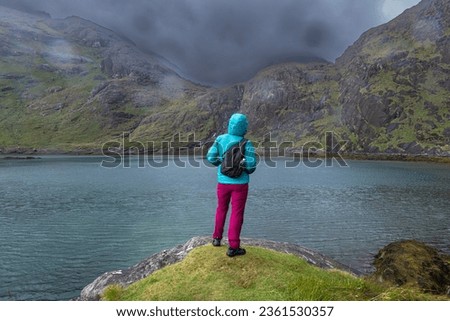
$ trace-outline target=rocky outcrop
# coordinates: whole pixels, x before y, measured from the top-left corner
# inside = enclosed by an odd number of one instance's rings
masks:
[[[450,295],[450,257],[444,255],[433,248],[421,242],[410,240],[400,241],[389,244],[379,251],[375,258],[374,264],[376,268],[374,276],[379,282],[388,282],[400,286],[409,285],[418,287],[423,291],[435,294],[445,294]]]
[[[448,1],[440,0],[423,0],[417,5],[386,24],[372,29],[365,33],[337,59],[336,65],[342,76],[340,80],[340,104],[342,108],[342,122],[349,131],[344,138],[349,138],[352,149],[357,151],[437,155],[448,156],[450,150],[445,138],[445,130],[448,126],[450,118],[449,106],[450,106],[448,74],[450,70],[449,59],[450,38],[448,34],[450,27],[450,5]]]
[[[324,127],[319,124],[326,125],[331,131],[336,124],[331,120],[337,118],[336,114],[338,85],[338,75],[334,65],[327,63],[313,63],[307,64],[291,63],[267,67],[259,73],[252,79],[245,83],[242,106],[240,110],[248,115],[250,126],[249,130],[258,137],[263,137],[269,133],[273,139],[279,142],[305,143],[307,139],[323,137]]]
[[[118,284],[123,286],[127,286],[137,281],[146,277],[154,272],[167,266],[180,261],[186,257],[191,250],[199,246],[208,245],[211,241],[211,237],[194,237],[182,245],[179,245],[173,248],[156,254],[128,269],[106,272],[84,288],[78,300],[99,300],[106,287],[113,284]],[[248,239],[244,238],[242,241],[243,245],[256,246],[295,255],[318,267],[326,269],[339,269],[358,276],[359,272],[321,254],[296,244],[285,243],[266,240]],[[228,259],[226,257],[224,251],[224,259]],[[227,244],[225,238],[223,243]]]

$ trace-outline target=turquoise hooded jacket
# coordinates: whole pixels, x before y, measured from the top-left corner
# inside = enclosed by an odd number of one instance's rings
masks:
[[[242,114],[233,114],[229,120],[228,129],[228,133],[218,136],[209,150],[207,154],[207,160],[212,164],[218,167],[218,182],[224,184],[247,184],[249,181],[249,175],[255,171],[257,163],[257,159],[254,146],[251,141],[247,141],[245,148],[245,162],[246,172],[245,170],[239,178],[231,178],[221,173],[221,165],[224,153],[234,144],[241,141],[247,132],[248,122],[246,116]]]

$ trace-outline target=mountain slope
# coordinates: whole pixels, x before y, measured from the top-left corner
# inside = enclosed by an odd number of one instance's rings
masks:
[[[135,143],[142,148],[149,142],[155,145],[149,149],[160,149],[163,141],[172,141],[176,134],[180,134],[181,145],[194,147],[191,134],[195,134],[195,141],[207,142],[226,130],[228,117],[236,111],[248,114],[250,124],[248,136],[257,143],[270,139],[286,147],[300,148],[307,142],[324,143],[325,132],[331,131],[347,141],[345,152],[421,154],[443,156],[450,156],[450,83],[448,76],[450,69],[450,4],[443,0],[423,0],[420,4],[408,10],[390,22],[367,31],[333,64],[322,62],[304,64],[288,63],[267,67],[248,81],[223,88],[207,88],[182,79],[159,58],[142,52],[132,43],[109,30],[79,18],[53,19],[44,15],[34,15],[0,7],[0,147],[3,151],[38,149],[99,151],[103,144],[112,140],[120,142],[122,135],[129,136],[126,146]]]
[[[354,149],[375,152],[383,151],[402,152],[416,154],[424,152],[438,154],[449,151],[450,133],[450,83],[448,76],[450,69],[450,5],[448,1],[438,0],[424,0],[418,5],[408,10],[387,24],[369,30],[337,60],[337,66],[342,76],[340,82],[340,103],[343,107],[342,122],[355,137],[352,141]]]
[[[166,101],[180,98],[200,88],[182,79],[154,57],[142,53],[130,42],[117,36],[111,31],[77,17],[72,17],[62,20],[54,20],[44,16],[37,16],[2,7],[0,13],[0,146],[8,147],[59,148],[67,149],[92,147],[99,148],[99,144],[107,139],[135,129],[143,118],[154,108],[159,107]]]

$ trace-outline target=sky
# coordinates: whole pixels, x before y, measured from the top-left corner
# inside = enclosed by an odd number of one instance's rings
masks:
[[[55,18],[62,18],[73,15],[79,16],[113,30],[130,39],[144,51],[156,53],[171,62],[175,70],[184,77],[200,83],[218,86],[231,84],[249,79],[260,69],[274,63],[293,61],[326,60],[332,62],[365,31],[372,27],[385,23],[416,3],[420,0],[126,0],[0,0],[0,4],[9,4],[47,12]]]

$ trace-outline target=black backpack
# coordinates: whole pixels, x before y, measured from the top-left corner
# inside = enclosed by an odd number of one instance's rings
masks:
[[[237,143],[232,145],[223,155],[223,160],[221,166],[221,173],[227,176],[232,178],[236,178],[240,176],[245,169],[241,164],[244,159],[245,155],[245,145],[248,139],[243,139]]]

